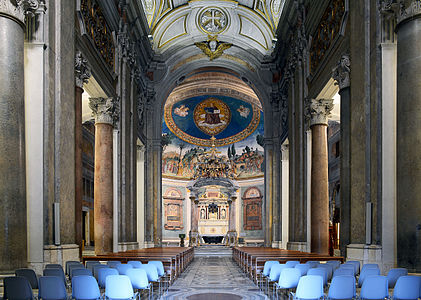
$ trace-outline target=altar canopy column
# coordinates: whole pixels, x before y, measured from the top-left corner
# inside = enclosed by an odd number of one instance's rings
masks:
[[[189,236],[189,246],[193,247],[198,245],[199,243],[198,222],[198,201],[195,196],[190,196],[191,202],[191,228]]]
[[[101,254],[113,251],[113,125],[116,118],[116,104],[112,98],[89,98],[89,105],[93,112],[95,119],[95,162],[94,185],[94,226],[95,254]]]
[[[236,221],[236,207],[235,203],[236,197],[232,196],[230,200],[228,201],[229,205],[229,226],[227,236],[227,240],[228,238],[227,244],[230,246],[234,246],[237,244],[237,240]]]
[[[412,271],[421,272],[421,202],[420,198],[421,190],[421,159],[419,152],[421,145],[421,100],[421,83],[417,75],[421,67],[421,6],[419,1],[408,1],[409,3],[402,3],[398,14],[396,31],[397,35],[397,256],[398,266],[407,268]]]
[[[37,10],[40,1],[22,1],[0,0],[0,49],[0,168],[1,172],[0,179],[0,217],[1,221],[0,228],[0,270],[11,270],[27,266],[27,228],[26,195],[25,142],[24,71],[24,19],[27,12]]]
[[[328,254],[329,246],[329,203],[328,180],[328,164],[327,141],[327,118],[333,107],[333,99],[310,99],[307,104],[307,115],[310,119],[310,127],[312,132],[311,181],[311,252],[323,254]]]

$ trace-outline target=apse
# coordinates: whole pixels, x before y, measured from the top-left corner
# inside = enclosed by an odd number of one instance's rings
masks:
[[[164,105],[162,119],[162,208],[163,244],[169,245],[178,243],[180,233],[189,237],[192,230],[198,232],[197,243],[219,242],[227,243],[226,235],[233,230],[240,241],[251,241],[262,242],[264,238],[262,208],[264,189],[264,116],[261,102],[251,88],[240,79],[230,74],[219,72],[203,72],[190,77],[172,91]],[[201,181],[200,188],[194,188],[194,183]]]

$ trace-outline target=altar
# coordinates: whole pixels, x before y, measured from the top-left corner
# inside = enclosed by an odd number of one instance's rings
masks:
[[[203,241],[207,244],[221,244],[223,240],[224,236],[202,236]]]

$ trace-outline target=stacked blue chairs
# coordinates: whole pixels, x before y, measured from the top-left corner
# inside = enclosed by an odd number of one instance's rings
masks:
[[[38,299],[47,300],[65,300],[69,297],[67,297],[66,287],[61,278],[54,276],[43,276],[39,278],[39,290]]]
[[[308,275],[300,278],[297,286],[296,293],[290,293],[293,297],[293,299],[320,299],[324,297],[323,288],[323,280],[321,276],[313,275]]]
[[[119,275],[117,269],[113,268],[100,268],[98,271],[98,283],[100,288],[105,288],[106,283],[106,279],[108,276],[115,275]]]
[[[14,277],[6,277],[3,279],[4,287],[4,292],[3,299],[16,300],[34,300],[32,289],[30,283],[27,278],[19,276]]]
[[[112,268],[116,268],[117,264],[118,265],[122,263],[119,261],[108,261],[107,264],[108,267]]]
[[[354,274],[356,275],[359,274],[360,270],[360,262],[358,261],[348,261],[344,264],[348,264],[354,266],[354,270],[355,270]]]
[[[335,278],[337,276],[350,276],[355,277],[354,274],[354,269],[352,268],[338,268],[338,269],[334,271],[332,279],[333,278]]]
[[[148,295],[148,299],[153,299],[153,290],[151,284],[149,283],[146,271],[143,269],[136,268],[132,268],[127,271],[127,275],[130,279],[133,288],[139,292],[142,291],[147,290],[149,291]]]
[[[167,289],[167,285],[169,288],[169,277],[166,276],[165,269],[163,264],[162,261],[149,261],[148,264],[151,264],[156,266],[157,268],[158,274],[160,278],[160,280],[163,284],[163,290],[166,291]]]
[[[153,283],[158,284],[158,294],[160,297],[161,293],[161,284],[160,279],[158,273],[157,267],[155,265],[151,264],[142,264],[142,269],[146,271],[148,279],[149,282],[152,283],[152,290],[153,288]]]
[[[373,276],[369,276],[364,280],[360,293],[360,299],[365,299],[369,300],[376,299],[382,299],[389,298],[388,289],[388,284],[387,279],[385,276],[375,275],[371,275]]]
[[[411,276],[403,275],[398,278],[394,287],[392,299],[401,300],[401,299],[410,300],[414,299],[421,298],[421,278],[416,276]]]
[[[93,266],[95,265],[102,264],[98,261],[86,261],[85,267],[93,273]]]
[[[277,297],[278,299],[278,291],[281,290],[287,290],[292,289],[297,287],[301,274],[299,270],[294,268],[283,268],[281,272],[278,283],[275,284],[276,299]]]
[[[63,269],[55,268],[47,268],[43,270],[43,276],[52,276],[59,277],[63,282],[66,287],[67,287],[67,284],[65,275]]]
[[[122,275],[127,275],[127,272],[128,270],[133,268],[134,267],[130,264],[119,264],[115,266],[117,267],[116,268],[119,274]]]
[[[335,270],[339,268],[341,264],[340,261],[336,260],[332,260],[334,261],[327,261],[327,265],[328,264],[332,265],[334,271]]]
[[[99,290],[98,284],[95,278],[91,276],[82,275],[80,276],[75,276],[72,280],[72,297],[76,300],[97,300],[101,299],[100,288]]]
[[[63,270],[64,272],[62,265],[60,264],[46,264],[45,267],[47,269],[54,268],[54,269],[58,268]]]
[[[23,269],[19,269],[15,270],[15,275],[27,278],[30,284],[32,289],[38,289],[38,278],[34,270],[26,268],[21,268]]]
[[[143,264],[139,261],[128,261],[127,263],[132,265],[134,269],[135,268],[141,268],[139,267]]]
[[[271,287],[272,287],[272,295],[274,292],[274,287],[275,283],[279,281],[279,279],[281,272],[287,266],[284,264],[275,264],[273,265],[272,265],[268,278],[266,288],[266,292],[269,296]]]
[[[66,261],[65,268],[65,273],[66,275],[70,275],[69,268],[70,264],[71,265],[77,264],[76,265],[82,264],[78,261]]]
[[[355,277],[352,275],[340,275],[338,276],[334,276],[330,285],[327,297],[328,300],[333,299],[337,300],[348,299],[352,299],[356,298],[356,284]]]
[[[263,290],[263,283],[265,283],[267,279],[268,275],[269,277],[271,267],[275,264],[279,264],[279,261],[266,261],[262,272],[258,278],[258,283],[260,290]]]
[[[287,268],[294,268],[295,266],[296,265],[300,263],[299,261],[287,261],[285,264]]]
[[[363,270],[362,269],[358,280],[358,285],[360,288],[363,284],[366,278],[367,278],[370,276],[380,275],[380,270],[375,268],[367,268]]]
[[[105,292],[105,299],[113,300],[132,299],[136,299],[136,294],[134,294],[132,285],[130,279],[127,275],[111,275],[106,277]]]
[[[310,268],[314,268],[319,267],[317,266],[321,263],[318,261],[307,261],[306,264],[310,265]]]
[[[79,268],[81,269],[76,269],[72,270],[72,278],[76,276],[87,275],[87,276],[91,276],[93,275],[91,271],[92,270],[90,270],[83,268]]]
[[[301,276],[307,275],[307,273],[311,267],[311,265],[309,264],[297,264],[296,266],[295,264],[295,268],[299,269],[301,273]]]
[[[321,276],[323,280],[323,285],[326,286],[328,281],[328,271],[327,269],[322,267],[317,267],[319,268],[314,268],[310,269],[307,273],[307,275],[314,275]]]
[[[408,272],[406,268],[392,268],[394,269],[390,269],[387,275],[388,282],[389,286],[389,288],[394,288],[395,284],[399,277],[408,275]]]
[[[333,273],[333,266],[329,264],[323,263],[325,264],[320,264],[318,268],[325,268],[327,271],[327,280],[330,281],[332,277]]]
[[[106,265],[101,264],[99,265],[94,265],[93,268],[93,274],[96,279],[97,281],[98,279],[98,275],[99,269],[106,268],[110,268]]]

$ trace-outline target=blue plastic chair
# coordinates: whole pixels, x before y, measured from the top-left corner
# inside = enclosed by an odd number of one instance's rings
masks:
[[[67,283],[65,275],[63,269],[57,268],[47,268],[43,270],[43,276],[53,276],[58,277],[62,280],[66,287],[67,285]]]
[[[360,294],[360,299],[365,299],[369,300],[374,299],[382,299],[387,298],[389,297],[388,292],[388,284],[387,279],[385,276],[375,275],[371,275],[373,276],[368,276],[363,282]]]
[[[165,271],[163,263],[160,261],[149,261],[148,264],[150,264],[155,265],[158,269],[158,275],[161,276],[165,275]]]
[[[134,294],[132,285],[130,279],[127,275],[110,275],[106,277],[105,292],[105,298],[111,300],[116,299],[114,300],[123,299],[135,299],[136,295]]]
[[[127,272],[127,276],[129,277],[131,282],[134,289],[140,291],[144,290],[148,290],[149,292],[148,298],[150,299],[153,295],[153,289],[151,288],[151,284],[149,283],[146,271],[144,269],[134,268],[133,269],[129,269]]]
[[[119,261],[108,261],[107,264],[108,267],[112,268],[116,268],[117,264],[118,265],[122,263]]]
[[[300,278],[297,286],[296,293],[290,293],[293,295],[293,299],[319,299],[323,297],[323,280],[321,276],[315,275],[308,275]]]
[[[287,266],[284,264],[273,264],[271,268],[267,281],[266,290],[267,294],[269,294],[270,287],[271,283],[273,286],[277,281],[278,283],[281,272]]]
[[[14,276],[16,277],[6,277],[3,279],[4,287],[4,292],[3,299],[8,299],[12,300],[16,299],[23,300],[30,300],[34,299],[32,289],[30,284],[27,278],[19,276]]]
[[[332,265],[334,271],[340,267],[341,263],[340,261],[334,260],[332,261],[327,261],[327,265],[328,264]]]
[[[38,278],[34,270],[27,268],[23,268],[15,270],[15,275],[27,278],[33,290],[34,289],[38,289],[39,285],[38,284]]]
[[[82,269],[76,269],[72,270],[72,278],[76,276],[87,275],[87,276],[91,276],[93,275],[91,271],[92,270],[90,270],[83,268],[84,269],[80,268]]]
[[[78,261],[66,261],[65,266],[65,273],[68,275],[70,275],[69,269],[70,265],[78,265],[82,264]]]
[[[101,299],[101,296],[99,288],[96,279],[92,276],[80,275],[82,276],[76,276],[72,278],[72,297],[76,300],[88,300]]]
[[[46,269],[50,269],[51,268],[56,269],[58,268],[64,271],[63,268],[64,267],[60,264],[46,264],[45,267]]]
[[[299,269],[301,273],[301,276],[303,276],[307,275],[308,270],[311,268],[311,265],[306,263],[307,264],[299,264],[295,265],[295,268]]]
[[[77,269],[87,269],[82,265],[84,264],[73,264],[69,265],[69,272],[68,274],[70,279],[71,279],[73,275],[73,271]]]
[[[348,269],[352,270],[352,273],[355,278],[356,273],[357,275],[358,273],[356,271],[356,267],[352,264],[345,263],[345,264],[340,265],[340,268],[339,266],[338,270],[341,269]]]
[[[306,264],[310,265],[310,268],[314,268],[319,267],[317,266],[321,263],[318,261],[307,261]]]
[[[333,266],[329,264],[323,263],[325,264],[320,264],[318,268],[325,268],[327,271],[327,281],[330,281],[333,275]]]
[[[135,268],[141,268],[139,267],[143,264],[139,261],[128,261],[127,263],[132,265],[134,269]]]
[[[93,268],[93,274],[96,279],[97,281],[98,279],[98,275],[99,269],[106,268],[110,268],[106,265],[101,264],[99,265],[94,265]]]
[[[408,275],[408,272],[406,268],[392,268],[394,269],[390,269],[387,275],[388,282],[389,286],[389,288],[394,288],[395,284],[399,277]]]
[[[61,278],[54,276],[43,276],[39,278],[39,290],[38,299],[49,300],[65,300],[67,299],[67,295],[66,288]]]
[[[313,268],[308,271],[307,274],[308,275],[321,276],[323,280],[323,285],[326,286],[328,281],[328,272],[326,268],[318,267],[317,268]]]
[[[102,264],[98,261],[86,261],[85,267],[93,273],[93,266],[96,265]]]
[[[327,297],[327,299],[335,299],[339,300],[346,299],[352,299],[356,297],[356,284],[355,277],[352,275],[337,275],[339,276],[334,276],[330,285]]]
[[[421,296],[421,278],[416,276],[411,276],[403,275],[398,278],[394,287],[393,294],[393,299],[403,299],[407,300],[412,299],[416,300],[417,298]]]
[[[263,290],[263,283],[264,283],[266,287],[266,282],[270,273],[271,267],[276,264],[280,264],[279,261],[266,261],[264,265],[263,271],[262,271],[260,279],[258,282],[260,290]]]
[[[119,274],[122,275],[127,275],[127,270],[131,269],[134,267],[130,264],[120,264],[116,265],[116,268]]]
[[[160,296],[161,292],[161,284],[160,279],[158,273],[157,267],[152,264],[142,264],[141,269],[145,270],[147,274],[148,280],[148,281],[152,283],[152,289],[153,287],[153,283],[157,283],[158,285],[158,293]]]
[[[299,261],[287,261],[285,264],[287,268],[294,268],[295,266],[296,265],[300,263]]]
[[[100,268],[98,271],[98,284],[100,288],[104,288],[106,284],[106,279],[108,276],[115,275],[119,275],[118,270],[114,268]]]
[[[338,268],[338,269],[334,271],[332,279],[333,278],[335,278],[337,276],[350,276],[354,277],[354,269],[352,268]]]
[[[275,284],[275,290],[277,299],[278,297],[278,290],[286,290],[294,288],[296,288],[298,284],[299,280],[301,276],[301,272],[298,269],[294,268],[283,268],[280,275],[278,283]]]
[[[356,274],[354,275],[359,274],[360,270],[360,262],[358,261],[348,261],[343,265],[348,264],[349,264],[353,266],[355,271],[354,274]]]
[[[358,286],[361,287],[366,278],[370,276],[380,275],[380,270],[375,268],[368,268],[361,270],[361,272],[358,281]]]
[[[379,268],[378,264],[373,263],[371,264],[364,264],[361,269],[361,273],[362,272],[366,269],[379,269]]]

